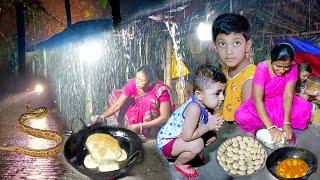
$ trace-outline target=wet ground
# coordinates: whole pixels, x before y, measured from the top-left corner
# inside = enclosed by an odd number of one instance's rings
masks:
[[[16,122],[19,116],[26,111],[24,107],[27,100],[31,100],[33,107],[44,106],[49,107],[49,113],[46,118],[30,124],[34,127],[42,129],[50,129],[58,132],[62,135],[67,130],[64,124],[64,120],[58,115],[50,94],[45,93],[41,95],[34,94],[25,91],[26,82],[22,78],[18,78],[11,81],[1,82],[2,91],[0,95],[0,145],[15,145],[38,149],[47,148],[55,144],[42,139],[40,139],[21,133],[16,127]],[[0,151],[0,179],[91,179],[74,170],[65,160],[62,154],[54,158],[35,158],[26,156],[11,152]],[[144,144],[145,153],[145,157],[143,162],[134,166],[123,179],[149,179],[153,180],[164,179],[184,179],[180,174],[176,172],[172,164],[167,162],[160,154],[155,145],[151,144]],[[240,132],[234,125],[225,124],[224,128],[220,131],[216,142],[209,147],[205,149],[207,162],[205,166],[198,167],[200,175],[199,179],[265,179],[275,179],[265,167],[257,173],[250,176],[238,177],[233,178],[227,175],[217,163],[216,156],[216,149],[225,139],[244,133]],[[312,125],[304,132],[296,132],[298,136],[298,140],[296,146],[307,149],[313,152],[319,159],[320,155],[320,130],[317,126]],[[320,163],[318,169],[309,179],[320,179]],[[269,155],[271,150],[267,150]],[[68,137],[64,136],[65,140]]]
[[[44,149],[54,146],[54,142],[52,142],[25,134],[19,131],[16,127],[18,117],[25,112],[25,104],[29,99],[34,107],[44,106],[48,108],[49,112],[45,119],[34,120],[28,124],[35,128],[44,129],[49,129],[55,131],[64,136],[65,140],[69,137],[64,135],[64,132],[69,129],[65,127],[63,118],[60,118],[52,101],[50,93],[46,92],[40,95],[26,91],[28,85],[32,78],[16,78],[12,77],[7,80],[0,79],[0,85],[1,89],[0,98],[0,145],[13,145],[26,147],[36,149]],[[69,165],[62,154],[54,158],[36,158],[18,154],[18,153],[4,151],[0,151],[0,179],[35,179],[39,180],[50,179],[91,179],[78,172]],[[145,150],[144,161],[134,166],[123,179],[170,179],[169,169],[167,161],[162,157],[156,147],[151,144],[143,144]]]
[[[267,168],[265,167],[259,170],[255,173],[249,176],[236,177],[232,177],[226,174],[224,170],[218,165],[216,157],[216,150],[222,142],[227,139],[239,135],[249,135],[240,131],[236,126],[228,124],[224,124],[224,128],[220,132],[217,141],[213,145],[206,149],[205,148],[206,154],[206,158],[208,161],[205,166],[202,166],[198,168],[200,176],[198,179],[205,180],[228,179],[251,180],[258,180],[256,179],[265,180],[276,180],[276,178],[268,172]],[[314,125],[310,125],[308,129],[304,132],[300,131],[295,131],[298,137],[295,146],[306,149],[314,153],[317,157],[319,162],[320,158],[320,128]],[[318,170],[308,178],[311,180],[320,180],[320,164],[318,161]],[[175,179],[183,179],[180,174],[172,170],[174,165],[170,164],[171,168],[170,172],[174,180]],[[270,149],[266,149],[268,155],[272,152]]]

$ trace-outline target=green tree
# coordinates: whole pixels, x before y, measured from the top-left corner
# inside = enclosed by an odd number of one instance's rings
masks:
[[[109,0],[99,0],[99,2],[103,8],[106,8],[109,3]]]

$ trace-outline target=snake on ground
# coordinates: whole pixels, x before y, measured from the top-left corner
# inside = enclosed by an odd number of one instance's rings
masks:
[[[45,107],[40,107],[35,109],[31,109],[31,104],[27,102],[26,106],[27,112],[21,115],[18,120],[18,124],[17,125],[19,130],[29,135],[36,137],[54,141],[56,142],[56,146],[45,149],[33,149],[24,147],[14,146],[0,146],[0,150],[10,151],[34,157],[55,157],[61,152],[63,140],[62,136],[57,133],[57,132],[49,130],[45,130],[36,128],[34,128],[25,124],[25,122],[32,119],[33,120],[44,118],[47,114],[49,110]]]

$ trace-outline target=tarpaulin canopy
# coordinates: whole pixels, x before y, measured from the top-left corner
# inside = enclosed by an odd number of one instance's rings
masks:
[[[295,60],[298,64],[306,62],[310,64],[312,68],[312,72],[311,75],[316,77],[320,77],[320,46],[312,42],[306,40],[302,40],[297,38],[290,38],[284,41],[287,42],[291,44],[294,47],[295,51]]]

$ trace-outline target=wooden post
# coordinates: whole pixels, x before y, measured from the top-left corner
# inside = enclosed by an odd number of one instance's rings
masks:
[[[165,84],[169,86],[171,88],[172,88],[172,84],[171,71],[171,66],[172,54],[172,50],[171,39],[167,39],[166,44],[166,56],[164,72],[164,80]]]
[[[67,21],[67,28],[69,28],[71,26],[72,22],[71,14],[70,5],[70,0],[65,0],[65,6]]]
[[[25,51],[25,22],[24,7],[22,3],[17,3],[16,6],[16,17],[18,42],[18,59],[19,69],[19,73],[24,74],[26,71]]]
[[[113,22],[114,27],[117,29],[120,24],[122,17],[121,19],[120,8],[120,0],[109,0],[109,2],[111,9],[112,16]]]

